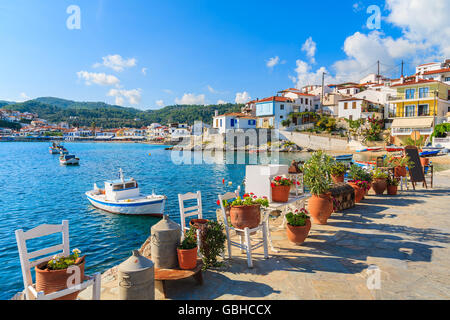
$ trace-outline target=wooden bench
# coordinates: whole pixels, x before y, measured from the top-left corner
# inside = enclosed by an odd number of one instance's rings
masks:
[[[163,294],[164,298],[167,298],[166,293],[166,281],[174,281],[188,278],[192,277],[196,280],[199,285],[203,285],[203,280],[202,269],[203,265],[202,260],[198,259],[196,268],[191,270],[171,269],[163,269],[155,268],[154,271],[155,288],[161,293]]]

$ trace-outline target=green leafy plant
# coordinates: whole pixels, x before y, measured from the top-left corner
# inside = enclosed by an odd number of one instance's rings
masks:
[[[414,165],[415,164],[411,161],[409,156],[396,157],[392,155],[388,156],[384,159],[384,166],[387,167],[404,167],[409,166],[407,167],[412,168]]]
[[[299,210],[297,209],[296,208],[295,213],[291,212],[287,213],[286,215],[287,223],[292,226],[305,226],[307,221],[308,218],[309,220],[308,211],[303,208]]]
[[[55,255],[47,264],[47,268],[50,270],[61,270],[66,269],[70,266],[76,264],[78,258],[81,251],[78,249],[72,249],[72,254],[67,257],[63,257],[59,255]]]
[[[213,267],[221,266],[217,259],[217,258],[224,253],[225,247],[226,236],[224,232],[224,225],[216,221],[208,221],[206,227],[200,232],[201,242],[200,251],[202,255],[203,267],[204,270]]]
[[[329,189],[332,182],[329,172],[330,168],[334,161],[334,159],[326,154],[322,151],[315,151],[312,156],[311,159],[306,162],[303,167],[304,183],[310,190],[313,195],[318,195],[326,193]]]
[[[370,172],[367,171],[361,167],[353,164],[353,165],[350,166],[348,174],[349,178],[353,180],[357,180],[366,181],[370,183],[373,179],[373,178]]]
[[[415,140],[410,137],[408,137],[403,145],[409,145],[419,147],[417,148],[422,148],[425,144],[425,136],[421,136],[419,139]]]
[[[400,179],[396,177],[394,177],[388,176],[387,181],[387,185],[394,186],[398,186],[400,181]]]
[[[386,179],[388,178],[388,174],[379,168],[375,168],[377,169],[372,170],[372,175],[374,179]]]
[[[345,174],[347,170],[347,167],[344,163],[340,162],[336,162],[330,166],[330,174],[337,177],[341,176]]]
[[[196,232],[197,228],[195,226],[191,226],[189,230],[185,233],[185,236],[179,247],[180,249],[187,250],[197,247],[197,236]]]
[[[268,207],[269,203],[268,198],[266,197],[259,198],[252,193],[245,193],[242,198],[238,197],[234,200],[233,201],[223,200],[224,207],[233,206],[249,206],[259,204],[264,207]],[[220,205],[220,203],[217,204]]]

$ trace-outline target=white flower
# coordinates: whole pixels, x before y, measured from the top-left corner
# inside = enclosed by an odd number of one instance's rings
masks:
[[[228,183],[230,187],[232,185],[232,181],[230,181]]]
[[[76,248],[71,251],[74,253],[78,253],[78,254],[82,252],[77,248]]]

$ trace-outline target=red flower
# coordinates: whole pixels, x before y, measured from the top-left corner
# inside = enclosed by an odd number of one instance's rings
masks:
[[[244,198],[249,197],[249,194],[247,193],[243,195]]]
[[[217,200],[217,205],[220,206],[220,200]]]
[[[275,184],[273,183],[271,183],[271,187],[275,187]]]
[[[222,179],[222,183],[225,184],[225,179]]]
[[[297,185],[300,185],[300,182],[297,181]]]
[[[281,179],[280,175],[279,177],[278,175],[277,178],[276,176],[274,180],[276,181],[280,181]]]

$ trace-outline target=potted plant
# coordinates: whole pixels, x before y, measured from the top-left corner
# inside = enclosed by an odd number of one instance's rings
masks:
[[[230,207],[230,218],[231,224],[235,227],[239,229],[243,229],[247,227],[250,229],[257,227],[260,223],[261,216],[260,209],[261,206],[268,207],[269,203],[267,197],[259,198],[252,193],[247,193],[249,194],[244,194],[242,198],[238,197],[230,203],[229,201],[224,201],[225,208]]]
[[[387,182],[387,191],[388,195],[397,195],[398,187],[399,183],[399,179],[400,178],[396,177],[391,178],[389,175],[388,177]]]
[[[329,190],[332,182],[329,173],[329,169],[333,161],[332,158],[321,151],[313,152],[311,159],[304,164],[304,184],[309,188],[311,195],[310,199],[308,201],[308,210],[314,221],[314,223],[321,224],[327,224],[327,221],[333,211],[333,202]]]
[[[355,203],[359,203],[364,197],[366,193],[370,190],[372,178],[371,174],[362,168],[356,165],[351,165],[348,176],[352,179],[347,182],[354,189],[355,193]]]
[[[406,172],[406,167],[412,168],[413,164],[410,160],[409,156],[396,157],[392,156],[387,158],[387,162],[385,166],[388,167],[393,167],[394,169],[394,176],[397,177],[406,177],[407,171]]]
[[[311,228],[311,222],[306,209],[302,208],[299,212],[298,208],[294,213],[290,212],[286,214],[287,226],[286,230],[288,239],[297,245],[301,245],[307,237]]]
[[[281,176],[277,176],[271,180],[271,187],[272,201],[275,202],[282,202],[280,203],[288,202],[289,195],[292,184],[293,186],[293,181],[290,179]]]
[[[197,228],[195,226],[191,226],[189,230],[185,234],[185,236],[179,247],[177,249],[178,260],[180,269],[186,270],[190,270],[195,268],[197,264],[197,245],[196,232]]]
[[[203,270],[211,267],[215,267],[219,265],[217,258],[224,253],[225,247],[226,236],[224,232],[224,225],[216,221],[208,221],[204,230],[204,232],[200,233],[201,240],[201,244],[200,251],[202,256],[203,266]]]
[[[376,168],[376,169],[372,171],[372,173],[374,181],[373,180],[372,186],[374,190],[377,195],[382,195],[386,189],[387,187],[387,182],[388,174],[387,174],[379,168]]]
[[[347,166],[344,163],[340,162],[336,162],[330,167],[330,171],[331,177],[334,183],[343,183],[344,181],[344,177],[347,170]]]
[[[36,292],[42,291],[47,294],[63,290],[68,288],[68,281],[72,274],[74,273],[67,270],[73,266],[77,266],[80,271],[80,284],[84,278],[85,256],[80,258],[79,255],[81,251],[75,248],[70,256],[64,257],[60,255],[56,255],[50,260],[40,264],[35,267],[36,277]],[[79,291],[78,291],[56,299],[57,300],[74,300],[78,297]]]

